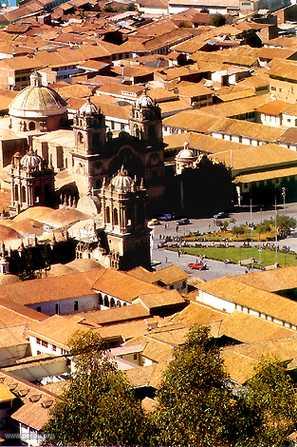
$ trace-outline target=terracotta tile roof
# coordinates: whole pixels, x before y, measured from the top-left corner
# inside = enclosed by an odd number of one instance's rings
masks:
[[[113,324],[126,321],[133,320],[141,319],[149,317],[150,313],[142,304],[132,304],[132,305],[119,308],[113,308],[108,310],[90,311],[86,313],[80,313],[81,316],[85,318],[87,322],[95,323],[101,326]]]
[[[138,302],[142,304],[147,308],[151,310],[161,308],[165,308],[168,306],[172,306],[184,304],[185,302],[181,295],[180,295],[178,291],[174,290],[164,290],[157,293],[147,293],[143,295],[141,293],[138,297],[134,302],[136,303]]]
[[[102,270],[95,267],[94,269],[86,272],[74,273],[60,277],[51,277],[40,279],[30,280],[1,287],[0,294],[0,303],[4,300],[10,301],[13,303],[25,305],[27,306],[36,303],[52,301],[57,301],[68,298],[94,295],[93,285],[100,274],[102,274]]]
[[[185,142],[189,142],[189,147],[203,153],[203,152],[212,154],[218,152],[240,150],[247,146],[237,143],[215,138],[209,135],[206,135],[193,132],[184,132],[186,133],[168,135],[164,137],[164,142],[168,145],[165,149],[165,154],[171,154],[175,155],[180,150],[183,148]]]
[[[207,293],[237,304],[248,307],[258,312],[264,313],[282,321],[285,321],[297,325],[297,304],[293,301],[275,294],[261,290],[251,286],[242,283],[232,278],[224,277],[218,279],[212,280],[200,285],[200,290]]]
[[[131,303],[135,299],[141,295],[148,294],[158,294],[163,291],[160,287],[144,282],[132,277],[126,273],[111,269],[107,269],[99,273],[93,285],[92,289],[104,294],[105,293]]]
[[[222,356],[227,374],[229,374],[232,381],[241,385],[243,384],[254,375],[255,368],[258,362],[256,360],[241,354],[232,350],[228,350],[224,349],[222,352]]]
[[[237,276],[236,279],[245,284],[247,284],[257,288],[271,292],[275,292],[297,288],[297,267],[287,267],[276,269],[271,271],[259,272],[255,272],[243,275]]]
[[[266,170],[274,168],[289,167],[297,167],[297,156],[296,152],[275,144],[267,144],[256,147],[243,146],[241,150],[218,152],[210,156],[211,158],[224,163],[228,166],[232,167],[233,171],[237,173],[241,172],[254,171],[258,169]]]
[[[279,142],[282,144],[289,144],[296,145],[297,137],[297,129],[295,128],[290,128],[286,130],[285,130],[281,136],[280,135]]]
[[[251,183],[268,180],[285,177],[289,177],[291,176],[296,177],[297,175],[297,167],[292,167],[290,168],[276,169],[265,171],[263,171],[251,174],[247,174],[236,176],[235,181],[235,183]]]
[[[96,330],[96,325],[91,323],[87,324],[82,324],[83,318],[76,314],[66,317],[58,315],[51,316],[42,322],[36,323],[32,325],[28,331],[28,336],[32,336],[40,338],[63,348],[69,349],[69,342],[72,337],[75,333],[79,331],[83,332],[87,332],[92,329],[98,331],[98,327]]]
[[[276,78],[285,80],[286,79],[290,80],[297,81],[297,63],[292,61],[287,61],[280,59],[274,59],[271,64],[270,71],[269,73],[270,77],[276,77]]]
[[[49,420],[50,416],[50,408],[45,408],[39,403],[28,402],[23,405],[15,412],[11,416],[12,419],[21,423],[38,431],[41,431],[46,424]]]
[[[281,128],[275,128],[252,122],[241,120],[224,118],[219,121],[215,121],[210,130],[211,132],[222,133],[229,135],[236,135],[253,139],[264,142],[269,142],[274,143],[280,139],[285,130]]]
[[[162,376],[165,371],[167,364],[166,362],[160,362],[160,363],[148,366],[142,367],[137,367],[130,369],[125,372],[130,383],[134,388],[151,387],[158,389],[161,386]]]
[[[26,346],[28,345],[28,341],[26,337],[27,325],[10,325],[7,321],[7,325],[3,327],[0,327],[0,349],[12,347],[19,347],[19,350],[21,345]],[[9,349],[8,349],[5,360],[6,364],[11,362],[12,360],[15,361],[15,357],[21,356],[21,350],[18,355],[16,352],[9,352]],[[1,317],[2,320],[2,314]]]
[[[273,116],[280,116],[287,108],[288,104],[282,101],[276,100],[265,104],[257,108],[256,111],[263,114]]]
[[[224,101],[227,101],[220,104],[216,104],[209,106],[204,107],[203,110],[205,113],[209,113],[226,117],[234,117],[236,116],[254,112],[260,107],[264,106],[268,103],[271,103],[271,96],[268,94],[255,96],[253,90],[249,90],[253,95],[249,97],[239,98],[237,97],[240,96],[240,89],[235,92],[223,93]],[[214,95],[221,98],[221,90]],[[238,99],[231,99],[235,96]],[[247,90],[242,90],[245,92]]]
[[[266,356],[277,358],[281,361],[296,361],[297,355],[297,335],[293,335],[286,338],[284,336],[278,340],[267,340],[256,343],[248,344],[243,344],[227,348],[225,348],[225,351],[230,351],[253,359],[258,362],[262,357],[268,357]]]
[[[168,117],[163,120],[163,127],[168,127],[182,129],[189,131],[199,132],[204,133],[208,133],[216,121],[220,121],[221,119],[215,117],[209,113],[208,114],[200,112],[199,110],[189,110],[180,112],[172,116]]]

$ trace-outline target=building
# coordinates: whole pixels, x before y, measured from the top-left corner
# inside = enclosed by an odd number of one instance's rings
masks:
[[[11,205],[10,210],[13,215],[17,214],[25,209],[35,205],[51,205],[55,200],[54,176],[54,172],[41,157],[31,151],[21,157],[19,153],[16,153],[13,158],[11,166]]]

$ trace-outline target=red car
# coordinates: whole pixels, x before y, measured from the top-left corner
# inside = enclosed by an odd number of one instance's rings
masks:
[[[206,270],[208,268],[206,263],[200,262],[198,263],[190,263],[189,262],[188,267],[194,270]]]

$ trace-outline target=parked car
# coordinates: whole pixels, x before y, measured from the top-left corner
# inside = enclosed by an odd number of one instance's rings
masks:
[[[160,225],[160,221],[158,219],[154,218],[149,221],[148,222],[148,226],[151,226]]]
[[[199,262],[197,263],[189,263],[188,266],[190,268],[193,270],[207,270],[208,268],[207,264],[203,262]]]
[[[175,219],[175,214],[170,212],[166,213],[165,213],[159,216],[158,219],[161,221],[170,221]]]
[[[227,213],[229,212],[224,211],[220,211],[222,212],[219,212],[213,215],[214,220],[215,219],[218,219],[227,218],[229,214]]]
[[[186,218],[181,218],[178,222],[177,221],[178,225],[186,225],[191,223],[190,219]]]

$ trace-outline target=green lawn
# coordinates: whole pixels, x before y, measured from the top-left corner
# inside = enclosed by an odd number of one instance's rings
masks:
[[[192,247],[182,248],[182,252],[195,256],[205,256],[206,258],[223,261],[227,259],[234,263],[237,263],[241,260],[251,258],[255,258],[256,262],[261,264],[263,266],[272,265],[277,262],[282,266],[292,266],[297,265],[297,255],[290,253],[277,252],[277,257],[275,251],[264,249],[260,251],[255,247],[248,248],[230,247],[226,248],[216,247],[206,247],[198,248]]]

